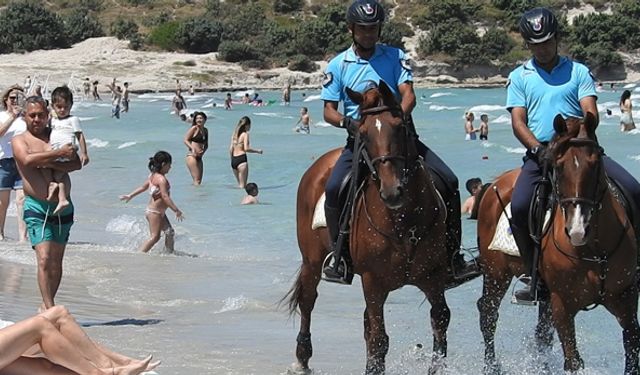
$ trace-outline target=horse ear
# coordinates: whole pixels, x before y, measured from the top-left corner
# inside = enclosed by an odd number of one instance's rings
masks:
[[[395,97],[393,93],[387,84],[382,80],[380,80],[378,84],[378,88],[382,96],[383,100],[385,103],[389,103],[390,101],[394,101],[395,103]]]
[[[567,132],[567,128],[565,119],[561,116],[563,115],[558,114],[554,119],[553,125],[554,129],[557,134],[561,135]]]
[[[361,104],[363,100],[363,95],[360,93],[356,91],[352,90],[348,87],[347,88],[346,86],[345,91],[347,95],[354,103]]]

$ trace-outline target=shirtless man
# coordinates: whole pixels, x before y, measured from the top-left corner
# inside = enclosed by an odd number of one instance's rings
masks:
[[[309,134],[310,132],[310,116],[308,113],[308,108],[306,107],[302,107],[301,110],[300,117],[295,126],[293,130],[296,132],[301,133]]]
[[[23,188],[25,196],[24,209],[24,216],[28,231],[29,237],[36,254],[38,266],[37,273],[38,284],[42,295],[44,308],[54,307],[54,298],[57,292],[62,276],[62,261],[70,230],[73,223],[73,204],[69,198],[71,204],[66,208],[56,215],[52,215],[58,202],[52,201],[47,201],[48,187],[51,182],[39,169],[44,168],[51,168],[59,171],[70,172],[81,168],[81,163],[74,149],[70,143],[55,150],[50,150],[48,120],[49,114],[45,100],[39,97],[31,97],[26,100],[24,117],[27,127],[27,131],[14,137],[12,141],[12,147],[16,163],[23,180]],[[71,187],[68,173],[62,180],[67,186]],[[67,158],[69,162],[55,162],[60,158]]]

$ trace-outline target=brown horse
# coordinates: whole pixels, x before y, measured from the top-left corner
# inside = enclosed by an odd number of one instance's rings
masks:
[[[576,371],[585,366],[576,348],[574,316],[581,310],[585,310],[591,305],[602,305],[616,317],[623,330],[623,340],[625,352],[625,374],[639,374],[638,355],[640,348],[640,330],[637,319],[638,292],[636,282],[637,249],[634,231],[623,206],[615,197],[609,186],[603,166],[603,154],[595,135],[597,120],[590,113],[583,119],[570,119],[566,121],[559,115],[554,120],[555,136],[549,146],[548,155],[552,169],[552,213],[549,226],[541,241],[542,250],[538,270],[550,293],[550,306],[541,303],[536,338],[540,344],[551,345],[552,334],[547,323],[550,313],[563,348],[565,371]],[[489,248],[502,208],[509,200],[519,171],[514,169],[500,176],[484,196],[479,206],[478,231],[481,263],[484,277],[483,295],[478,302],[481,329],[485,340],[485,363],[489,372],[499,372],[494,349],[494,340],[499,305],[514,275],[525,273],[520,259]]]
[[[358,132],[369,160],[370,174],[361,186],[353,211],[349,243],[354,272],[360,275],[366,303],[364,315],[364,333],[367,350],[366,374],[382,374],[385,370],[385,359],[389,346],[383,315],[384,304],[390,292],[405,285],[414,285],[424,292],[431,305],[431,319],[433,334],[433,351],[432,372],[441,369],[447,348],[446,333],[450,318],[450,311],[445,299],[445,280],[447,276],[447,256],[445,248],[445,207],[438,197],[428,171],[418,159],[414,139],[403,122],[403,113],[389,88],[381,81],[379,88],[367,90],[363,95],[347,89],[348,96],[360,106],[361,122]],[[298,189],[297,204],[297,237],[303,261],[296,281],[288,295],[291,315],[299,308],[301,321],[297,342],[295,371],[309,372],[308,362],[312,354],[310,334],[311,315],[317,296],[317,287],[320,280],[323,263],[330,249],[329,238],[325,228],[312,230],[312,218],[315,206],[322,194],[331,169],[339,154],[339,150],[334,150],[320,157],[303,175]]]

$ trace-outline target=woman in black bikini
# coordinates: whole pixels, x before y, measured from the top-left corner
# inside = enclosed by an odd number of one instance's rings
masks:
[[[243,116],[239,121],[233,133],[229,150],[231,159],[231,166],[239,187],[244,189],[247,181],[249,171],[247,158],[246,154],[250,152],[261,154],[264,152],[260,149],[254,149],[250,147],[249,134],[251,126],[251,121],[248,116]]]
[[[193,185],[200,185],[203,177],[203,163],[202,158],[208,147],[208,129],[204,126],[206,122],[207,118],[206,114],[202,112],[195,112],[193,115],[192,125],[184,136],[184,143],[187,147],[189,151],[187,154],[186,161],[187,167],[193,179]]]

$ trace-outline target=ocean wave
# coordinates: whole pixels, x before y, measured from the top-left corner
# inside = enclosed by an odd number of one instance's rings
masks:
[[[631,155],[627,157],[630,157],[628,158],[636,161],[640,161],[640,155]]]
[[[330,124],[325,121],[319,121],[313,125],[316,127],[331,127],[334,126]]]
[[[242,295],[235,297],[230,297],[226,298],[223,302],[223,306],[218,310],[213,313],[218,314],[231,311],[237,311],[242,309],[248,305],[249,299]]]
[[[133,146],[137,144],[137,142],[133,141],[129,141],[131,142],[126,142],[122,144],[117,147],[118,149],[122,149]]]
[[[321,95],[311,95],[307,97],[302,101],[304,102],[308,102],[313,101],[320,100]]]
[[[250,96],[253,96],[255,92],[255,90],[251,89],[249,90],[237,92],[235,94],[236,97],[244,97],[246,93],[247,94]]]
[[[288,115],[284,115],[280,113],[266,112],[257,112],[252,114],[256,116],[261,116],[273,118],[279,118],[292,119],[295,117]]]
[[[107,232],[123,234],[138,234],[143,233],[143,228],[137,217],[125,214],[112,219],[108,222],[105,229]]]
[[[97,117],[78,117],[81,122],[91,121],[97,119]]]
[[[108,146],[109,144],[109,142],[108,141],[104,141],[100,139],[96,138],[91,138],[93,139],[87,139],[86,142],[88,146],[88,147],[97,148],[104,148]]]
[[[435,105],[430,105],[429,108],[430,111],[436,111],[455,110],[463,108],[458,106],[453,106]]]
[[[454,94],[450,92],[437,92],[429,96],[431,98],[436,98],[446,96],[453,96]]]
[[[640,129],[636,128],[626,132],[626,134],[634,134],[632,135],[640,134]]]
[[[505,107],[501,105],[478,105],[476,106],[470,107],[468,111],[480,114],[480,113],[484,112],[499,111],[504,111]]]
[[[502,149],[509,153],[519,154],[523,154],[526,152],[526,148],[522,147],[514,147],[500,146]]]
[[[501,115],[495,119],[491,120],[490,118],[490,123],[501,123],[499,124],[505,123],[510,124],[511,122],[511,116],[509,115]]]

